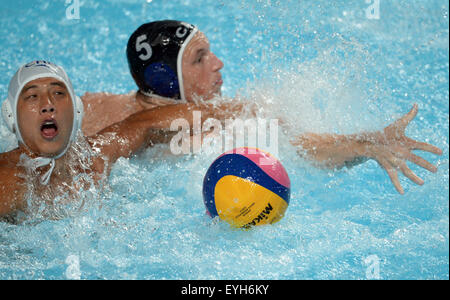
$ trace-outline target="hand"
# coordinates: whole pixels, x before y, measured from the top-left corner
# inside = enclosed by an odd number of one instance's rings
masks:
[[[400,194],[405,194],[398,178],[398,172],[399,170],[407,177],[420,186],[425,182],[415,174],[406,164],[407,160],[416,164],[434,173],[437,172],[437,167],[433,165],[424,159],[412,153],[412,150],[421,150],[433,153],[438,155],[442,155],[442,150],[430,144],[419,142],[405,136],[405,130],[410,121],[414,119],[418,111],[418,107],[415,103],[413,108],[405,115],[384,129],[383,132],[379,132],[368,135],[367,143],[364,149],[364,156],[375,159],[386,171],[395,187]]]

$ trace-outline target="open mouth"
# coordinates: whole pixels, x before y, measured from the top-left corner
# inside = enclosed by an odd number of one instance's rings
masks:
[[[213,87],[216,93],[220,92],[221,88],[223,84],[223,80],[221,78],[215,82]]]
[[[46,120],[42,123],[41,128],[41,135],[46,139],[52,139],[57,136],[58,132],[58,127],[56,121],[52,119],[48,120]]]
[[[220,79],[215,82],[215,85],[218,86],[222,86],[223,85],[223,81],[221,77]]]

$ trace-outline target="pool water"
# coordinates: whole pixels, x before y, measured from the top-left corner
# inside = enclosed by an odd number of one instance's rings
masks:
[[[202,198],[202,178],[218,153],[205,153],[175,157],[166,155],[167,146],[155,146],[130,159],[120,159],[115,165],[104,190],[89,191],[87,204],[81,211],[58,220],[31,217],[19,225],[0,222],[0,279],[358,279],[449,279],[449,38],[448,1],[362,1],[273,1],[152,0],[80,1],[79,19],[70,19],[69,5],[62,1],[1,1],[0,42],[3,53],[0,63],[0,95],[6,99],[9,80],[20,65],[31,60],[44,59],[64,66],[78,94],[100,91],[125,93],[136,89],[127,68],[125,49],[129,35],[143,22],[161,19],[180,19],[197,25],[210,39],[212,51],[223,60],[224,96],[243,98],[266,104],[265,115],[283,116],[293,131],[279,137],[278,155],[290,177],[292,185],[290,205],[284,218],[274,225],[254,228],[248,231],[236,230],[207,216]],[[383,170],[373,161],[335,172],[316,169],[300,158],[288,141],[290,136],[306,131],[346,133],[381,129],[408,111],[417,102],[420,113],[407,129],[407,136],[439,146],[444,152],[442,156],[421,152],[422,156],[439,167],[434,175],[414,165],[409,165],[426,183],[419,187],[401,175],[401,181],[406,193],[402,196],[397,193]],[[2,121],[0,127],[0,152],[14,148],[16,141],[7,131]]]

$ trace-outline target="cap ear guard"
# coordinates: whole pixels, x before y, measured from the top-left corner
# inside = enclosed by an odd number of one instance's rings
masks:
[[[78,124],[78,126],[81,130],[82,121],[84,114],[84,108],[82,100],[77,96],[75,94],[75,110],[74,115],[77,120]]]
[[[144,71],[144,78],[145,82],[148,86],[152,87],[152,92],[160,96],[164,97],[173,98],[180,94],[179,85],[177,74],[171,69],[169,65],[159,62],[153,63],[147,66]]]
[[[15,125],[14,115],[12,109],[8,100],[7,99],[3,102],[2,106],[1,111],[2,109],[2,116],[9,130],[13,133],[15,133],[14,123]]]

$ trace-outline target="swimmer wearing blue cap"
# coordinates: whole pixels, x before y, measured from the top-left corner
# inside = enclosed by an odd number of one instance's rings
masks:
[[[94,94],[87,94],[82,98],[87,112],[83,122],[83,133],[90,135],[141,110],[148,108],[194,101],[198,99],[209,100],[221,94],[222,78],[220,74],[223,64],[211,51],[209,42],[205,35],[193,25],[178,21],[166,20],[143,24],[130,37],[127,47],[127,56],[131,75],[140,90],[126,95],[114,95],[102,93]],[[371,132],[352,135],[322,134],[306,133],[292,139],[291,143],[299,148],[299,153],[321,167],[336,168],[353,165],[373,158],[385,169],[398,192],[403,195],[404,191],[399,181],[397,171],[401,172],[412,181],[420,185],[424,183],[405,163],[410,161],[432,172],[436,172],[437,168],[422,158],[412,153],[412,150],[422,150],[441,155],[442,150],[432,145],[413,140],[405,136],[405,128],[418,112],[418,108],[415,104],[410,112],[380,132]],[[244,103],[228,102],[217,108],[215,118],[223,117],[232,119],[237,111],[250,108]],[[178,117],[169,114],[161,117],[172,121]],[[254,109],[253,114],[258,114]]]
[[[206,36],[193,25],[184,22],[169,20],[165,20],[143,24],[130,36],[126,51],[130,72],[138,87],[138,92],[132,92],[127,95],[115,95],[104,93],[87,93],[82,97],[86,113],[82,126],[83,133],[88,136],[96,133],[104,128],[122,120],[130,115],[142,110],[162,106],[196,101],[197,99],[208,100],[221,95],[221,89],[223,82],[221,73],[224,63],[211,51],[209,41]]]
[[[43,201],[51,201],[59,194],[68,194],[76,198],[80,188],[88,188],[92,182],[96,183],[108,174],[112,164],[120,157],[128,157],[152,141],[152,129],[166,128],[171,125],[164,116],[168,114],[187,119],[194,105],[160,107],[152,110],[143,110],[87,138],[80,133],[80,127],[83,115],[83,105],[75,93],[69,78],[63,68],[47,61],[34,61],[24,65],[18,70],[10,81],[7,98],[2,104],[2,116],[10,131],[15,134],[19,143],[18,148],[0,155],[0,219],[14,214],[19,211],[27,212],[27,197],[39,198]],[[81,174],[85,175],[91,180],[79,179]],[[211,117],[213,113],[206,113],[205,117]],[[202,106],[202,111],[207,111],[206,106]],[[212,105],[209,110],[213,112]],[[86,153],[91,154],[87,158]]]

